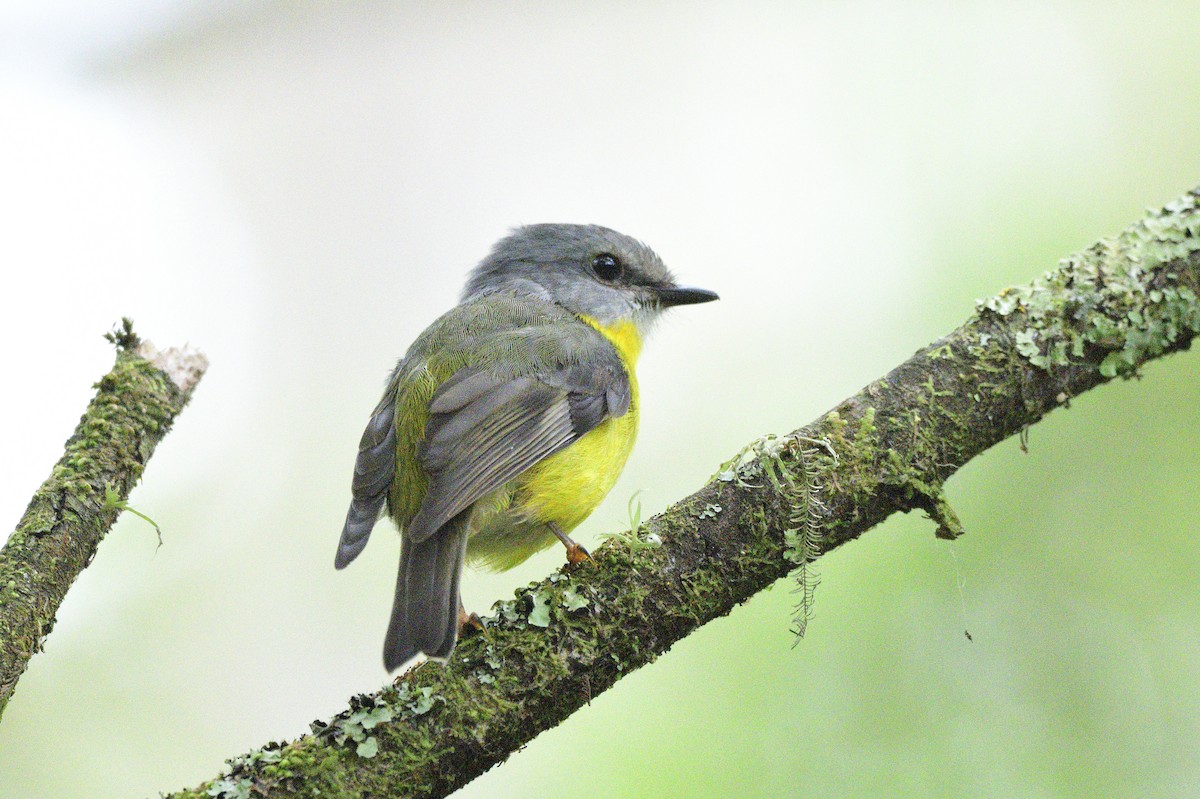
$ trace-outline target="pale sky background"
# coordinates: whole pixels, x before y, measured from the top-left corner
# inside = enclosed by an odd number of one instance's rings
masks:
[[[616,490],[580,531],[585,544],[622,526],[627,499],[638,489],[649,513],[692,491],[749,439],[799,427],[965,318],[976,299],[1033,276],[1200,182],[1200,15],[1194,3],[488,3],[68,2],[0,2],[0,323],[7,379],[0,425],[0,509],[14,526],[113,357],[102,335],[124,314],[155,344],[199,346],[213,365],[130,500],[164,528],[164,544],[138,519],[123,518],[68,596],[44,653],[35,657],[0,725],[0,797],[153,796],[216,776],[225,758],[295,735],[386,680],[379,662],[399,542],[383,524],[352,569],[331,568],[358,437],[390,368],[419,331],[456,300],[464,274],[511,225],[544,221],[599,222],[647,240],[685,282],[718,290],[721,302],[674,312],[647,344],[639,370],[644,402],[640,441]],[[809,638],[791,650],[789,585],[780,586],[706,628],[466,789],[462,796],[862,796],[1181,796],[1200,788],[1200,639],[1195,591],[1197,358],[1194,352],[1148,368],[1145,381],[1106,388],[1036,428],[1029,457],[1006,442],[948,485],[970,534],[951,553],[922,518],[901,518],[826,559]],[[503,575],[467,575],[464,600],[479,611],[558,565],[557,550]]]

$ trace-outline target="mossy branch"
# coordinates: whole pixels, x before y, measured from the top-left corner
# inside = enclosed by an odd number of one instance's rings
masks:
[[[921,509],[930,514],[941,537],[958,536],[963,528],[942,493],[942,485],[962,464],[1082,393],[1117,376],[1132,377],[1147,360],[1187,347],[1200,329],[1200,212],[1195,191],[1120,233],[1064,261],[1044,277],[979,303],[969,321],[801,430],[757,443],[726,465],[708,485],[645,523],[630,536],[614,538],[594,552],[594,562],[530,586],[497,607],[485,633],[463,639],[447,665],[420,665],[374,695],[355,697],[347,710],[292,743],[273,744],[232,761],[227,775],[173,797],[443,797],[495,765],[688,634],[823,553],[864,533],[894,512]]]
[[[1,715],[31,657],[40,649],[55,620],[55,614],[72,582],[94,557],[98,545],[117,518],[152,453],[188,400],[208,364],[203,355],[192,351],[173,349],[159,351],[136,336],[127,318],[121,328],[106,336],[118,347],[115,367],[96,384],[97,391],[51,474],[34,495],[22,519],[0,552],[0,711]]]

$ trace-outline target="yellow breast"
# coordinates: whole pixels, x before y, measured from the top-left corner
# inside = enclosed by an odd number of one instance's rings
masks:
[[[537,522],[555,522],[565,531],[570,531],[587,517],[614,486],[633,447],[638,425],[639,395],[634,366],[641,349],[641,337],[633,322],[623,322],[607,327],[588,317],[581,317],[583,321],[596,329],[615,345],[630,382],[631,398],[629,409],[624,415],[606,420],[568,447],[531,468],[522,479],[521,491],[525,496],[524,509]]]

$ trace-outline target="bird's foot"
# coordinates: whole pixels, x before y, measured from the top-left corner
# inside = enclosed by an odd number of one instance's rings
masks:
[[[589,552],[582,546],[572,541],[566,548],[567,561],[569,565],[575,566],[592,560]]]
[[[486,632],[486,627],[481,617],[476,613],[472,612],[468,613],[460,603],[458,613],[458,623],[459,627],[458,636],[462,639],[474,634]]]
[[[573,567],[592,560],[588,551],[581,545],[574,541],[556,524],[552,522],[547,525],[557,538],[562,542],[566,549],[567,561],[569,565]]]

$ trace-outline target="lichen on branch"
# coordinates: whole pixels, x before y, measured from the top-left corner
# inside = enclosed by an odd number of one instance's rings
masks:
[[[952,539],[964,530],[946,497],[943,485],[964,463],[1005,438],[1021,434],[1049,412],[1114,377],[1132,377],[1147,360],[1186,348],[1200,330],[1200,195],[1194,190],[1117,235],[1067,259],[1040,279],[979,302],[968,321],[815,421],[728,462],[708,484],[625,536],[611,538],[582,569],[561,571],[496,605],[485,633],[463,639],[448,663],[418,665],[375,694],[355,698],[347,710],[291,743],[274,744],[232,761],[225,776],[172,797],[243,799],[250,797],[444,796],[492,767],[694,630],[835,547],[861,535],[893,513],[921,509],[935,522],[937,535]]]

